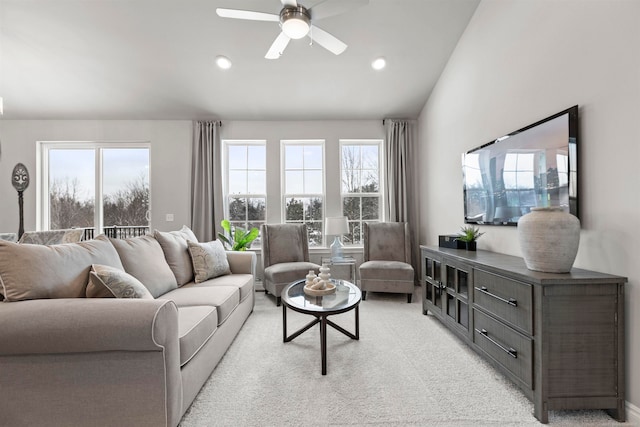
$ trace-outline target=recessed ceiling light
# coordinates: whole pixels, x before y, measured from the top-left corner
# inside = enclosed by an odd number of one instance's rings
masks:
[[[215,61],[217,66],[222,69],[229,69],[232,65],[232,63],[230,59],[224,56],[220,55],[216,57]]]
[[[382,57],[381,57],[374,60],[371,65],[374,70],[382,70],[386,65],[386,60]]]

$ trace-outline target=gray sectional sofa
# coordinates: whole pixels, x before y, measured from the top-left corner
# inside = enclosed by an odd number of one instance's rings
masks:
[[[227,252],[211,243],[197,244],[192,232],[186,227],[178,231],[118,241],[101,236],[89,241],[48,246],[0,242],[0,347],[0,424],[15,426],[176,426],[254,308],[255,253],[247,252]]]

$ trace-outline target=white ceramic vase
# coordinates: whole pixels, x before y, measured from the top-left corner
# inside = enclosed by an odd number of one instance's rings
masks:
[[[520,246],[527,268],[536,271],[558,273],[566,273],[570,271],[577,255],[580,236],[580,222],[577,217],[558,208],[550,207],[546,208],[532,208],[530,212],[519,219],[517,227]]]
[[[319,272],[318,279],[322,284],[322,289],[326,288],[330,282],[330,280],[331,274],[329,273],[330,269],[327,265],[323,265],[323,266],[319,268]]]

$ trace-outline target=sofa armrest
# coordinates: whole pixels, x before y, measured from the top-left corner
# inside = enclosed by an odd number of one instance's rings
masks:
[[[97,299],[73,298],[71,299],[44,299],[5,303],[0,303],[0,355],[70,353],[79,353],[109,351],[163,351],[166,344],[171,342],[170,331],[177,331],[177,326],[169,327],[168,325],[178,323],[177,308],[173,302],[166,300],[123,299],[109,298]]]
[[[251,251],[226,251],[227,257],[230,267],[232,274],[252,274],[255,278],[256,270],[257,258],[255,252]]]

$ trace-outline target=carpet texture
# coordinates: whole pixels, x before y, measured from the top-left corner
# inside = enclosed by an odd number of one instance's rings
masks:
[[[516,426],[541,425],[533,415],[533,404],[510,382],[479,357],[432,316],[423,316],[419,286],[412,304],[407,304],[405,295],[370,293],[360,306],[360,341],[351,340],[329,326],[327,339],[328,357],[327,376],[321,376],[319,326],[315,326],[289,343],[282,343],[282,307],[276,307],[272,298],[257,292],[255,310],[185,415],[180,426],[276,426],[287,425],[306,426],[321,425],[344,426],[373,425],[395,426],[406,425],[439,426]],[[622,426],[602,411],[551,411],[550,425]],[[293,332],[314,318],[287,310],[288,332]],[[354,311],[329,318],[350,331],[354,330]]]

